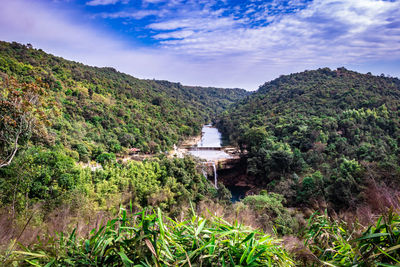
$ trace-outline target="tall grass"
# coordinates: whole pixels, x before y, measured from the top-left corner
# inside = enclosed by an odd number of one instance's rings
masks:
[[[321,215],[315,212],[308,220],[307,230],[305,238],[305,246],[309,248],[312,253],[317,256],[320,261],[321,259],[320,265],[335,266],[352,266],[353,259],[356,253],[355,247],[350,242],[354,237],[354,233],[349,231],[349,227],[347,227],[346,223],[341,221],[330,219],[326,213]]]
[[[15,264],[29,266],[166,266],[291,266],[295,264],[282,246],[280,240],[262,232],[252,230],[236,223],[231,224],[217,217],[206,219],[193,214],[191,218],[181,221],[174,220],[163,215],[160,210],[149,212],[143,211],[139,213],[130,215],[125,209],[121,209],[119,216],[98,229],[94,229],[87,238],[77,238],[75,231],[67,236],[61,233],[44,243],[39,240],[34,246],[29,248],[22,245],[20,251],[13,251],[8,259],[2,263],[10,265]]]
[[[368,228],[361,237],[355,240],[358,245],[358,250],[357,261],[367,263],[371,265],[382,266],[400,266],[400,218],[399,214],[394,213],[393,210],[389,210],[388,213],[380,217],[375,225]]]
[[[370,226],[360,234],[356,234],[355,229],[351,230],[344,222],[330,219],[326,214],[322,215],[315,214],[309,219],[306,236],[305,245],[318,257],[322,264],[329,266],[400,266],[400,216],[390,210],[377,220],[376,224]]]

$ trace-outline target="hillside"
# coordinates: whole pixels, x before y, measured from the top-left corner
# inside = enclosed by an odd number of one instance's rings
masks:
[[[390,196],[396,196],[399,190],[400,166],[399,150],[400,138],[400,79],[358,73],[341,68],[334,70],[326,68],[283,76],[263,85],[252,95],[240,101],[219,117],[218,128],[230,137],[231,142],[239,144],[243,149],[247,149],[247,171],[256,181],[258,187],[284,194],[290,205],[307,205],[327,202],[336,209],[355,207],[362,203],[373,202],[375,197],[380,196],[383,203]]]
[[[202,201],[208,200],[228,202],[230,198],[219,193],[201,172],[192,158],[169,158],[162,153],[188,136],[200,134],[202,126],[238,99],[250,94],[244,90],[195,87],[164,81],[138,79],[110,68],[100,68],[87,66],[51,55],[27,45],[0,42],[0,228],[5,230],[0,232],[0,266],[9,255],[3,253],[11,240],[17,240],[27,245],[34,245],[37,236],[45,239],[56,232],[69,231],[78,224],[85,225],[85,231],[99,226],[116,214],[121,206],[128,206],[135,212],[145,209],[159,208],[171,216],[185,215],[190,205],[196,205]],[[123,153],[130,148],[138,148],[143,153],[156,153],[144,161],[115,161],[116,153]],[[85,163],[94,160],[102,164],[91,170]]]
[[[166,151],[188,136],[200,134],[202,125],[235,101],[249,94],[245,90],[191,87],[165,81],[147,80],[138,79],[110,68],[91,67],[50,55],[39,49],[34,49],[29,45],[0,42],[0,218],[7,218],[0,222],[0,228],[8,230],[0,234],[0,246],[15,237],[20,222],[34,215],[35,226],[44,229],[52,225],[51,220],[57,217],[57,210],[63,209],[66,213],[64,223],[53,223],[58,232],[64,227],[69,228],[72,220],[90,223],[90,218],[100,212],[109,216],[123,203],[129,203],[138,210],[148,206],[160,207],[165,211],[177,213],[181,208],[191,202],[196,203],[202,200],[217,197],[218,193],[204,176],[200,174],[194,161],[189,158],[168,158],[160,154],[142,162],[115,162],[116,153],[124,153],[130,148],[138,148],[143,153],[156,153]],[[93,171],[82,164],[93,160],[103,164],[99,170]]]
[[[0,43],[0,155],[9,157],[0,161],[0,230],[0,263],[6,266],[73,266],[198,266],[387,266],[399,263],[400,207],[398,200],[400,188],[399,146],[400,84],[398,79],[359,74],[342,68],[335,71],[323,69],[284,76],[266,84],[251,95],[243,90],[191,87],[165,81],[140,80],[112,69],[91,67],[49,55],[40,50],[14,43]],[[236,176],[244,183],[251,183],[252,193],[236,203],[231,203],[231,192],[221,183],[216,187],[204,176],[202,167],[190,157],[180,158],[159,154],[142,161],[115,161],[112,153],[124,152],[127,148],[136,147],[145,152],[156,152],[166,149],[186,136],[198,133],[202,124],[212,119],[243,150],[247,174]],[[102,168],[92,169],[78,163],[96,159]]]
[[[246,90],[234,89],[206,88],[182,86],[181,84],[164,81],[138,79],[111,68],[100,68],[88,66],[48,54],[41,50],[33,49],[32,46],[15,43],[0,42],[0,74],[3,91],[10,79],[16,78],[17,87],[32,84],[44,89],[43,103],[46,103],[45,113],[49,123],[44,140],[51,145],[61,145],[78,152],[81,161],[93,160],[103,151],[118,153],[125,148],[138,148],[145,152],[154,152],[165,151],[187,136],[199,134],[202,125],[235,101],[247,95]],[[44,141],[32,136],[34,141]]]

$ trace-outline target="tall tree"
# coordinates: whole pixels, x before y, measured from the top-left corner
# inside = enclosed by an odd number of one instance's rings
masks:
[[[44,90],[35,83],[19,83],[16,79],[5,76],[0,78],[0,168],[7,166],[11,163],[19,148],[29,140],[33,132],[38,133],[42,132],[45,127],[46,119],[43,100]]]

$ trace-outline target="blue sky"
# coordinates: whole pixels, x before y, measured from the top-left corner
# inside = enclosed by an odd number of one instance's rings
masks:
[[[232,0],[53,0],[0,0],[0,40],[30,43],[35,47],[66,58],[96,66],[110,66],[139,78],[164,79],[194,85],[244,88],[252,91],[265,82],[284,74],[322,67],[338,68],[342,66],[362,72],[382,73],[400,77],[400,1],[362,0],[306,0],[268,1],[250,0],[246,1]]]

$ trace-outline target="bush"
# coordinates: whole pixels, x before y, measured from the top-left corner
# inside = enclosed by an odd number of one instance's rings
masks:
[[[90,159],[90,153],[87,146],[81,143],[79,143],[74,145],[71,147],[77,151],[79,155],[79,159],[80,161],[85,163],[89,161]]]
[[[299,225],[295,218],[291,215],[290,211],[283,206],[285,200],[283,196],[279,194],[273,193],[269,193],[262,191],[260,195],[247,196],[241,201],[251,209],[255,211],[258,216],[258,222],[266,228],[276,227],[277,231],[282,234],[290,234],[298,231]]]
[[[0,191],[1,202],[5,204],[13,203],[16,209],[24,209],[32,203],[42,200],[55,201],[63,197],[64,193],[75,188],[79,184],[79,180],[81,175],[81,170],[77,167],[74,159],[66,155],[62,149],[48,150],[36,147],[32,147],[18,156],[9,167],[0,169],[0,175],[3,179],[2,180]]]
[[[98,156],[97,155],[96,161],[101,164],[103,165],[104,164],[107,162],[115,161],[116,157],[114,153],[109,153],[103,152],[103,153]]]

